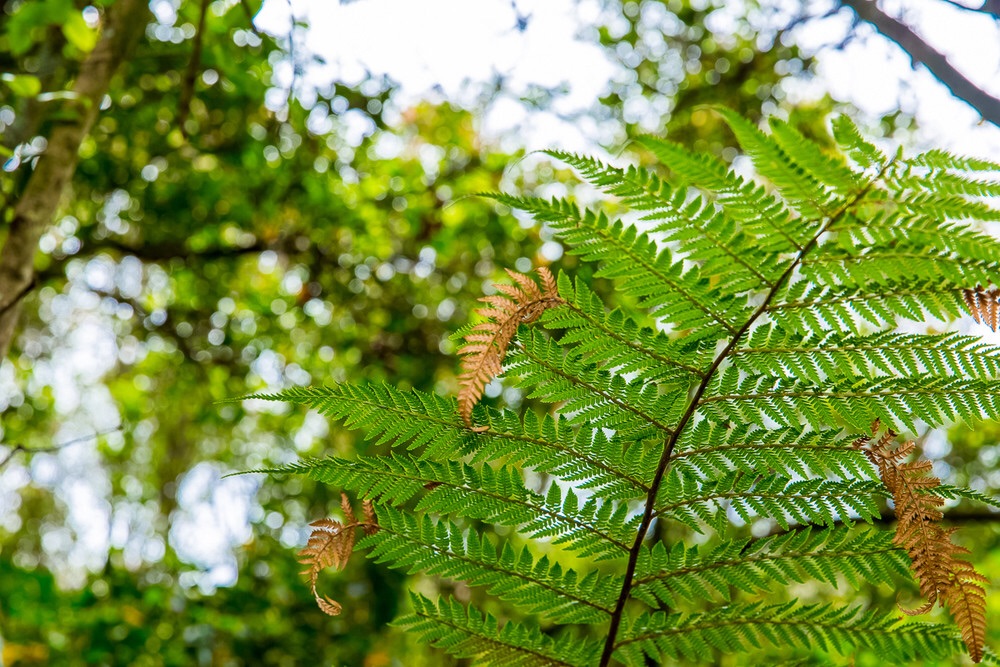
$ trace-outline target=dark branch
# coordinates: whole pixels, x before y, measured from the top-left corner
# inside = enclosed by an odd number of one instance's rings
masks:
[[[11,298],[0,306],[0,315],[2,315],[15,306],[36,287],[38,283],[37,279],[33,279]]]
[[[842,5],[849,7],[863,20],[871,24],[883,35],[896,43],[908,54],[914,65],[923,64],[953,95],[969,104],[987,121],[1000,127],[1000,100],[992,96],[977,86],[951,65],[946,57],[928,44],[908,26],[880,10],[873,0],[841,0]],[[991,14],[998,9],[989,1],[980,11]]]
[[[186,70],[180,95],[177,120],[177,124],[183,136],[187,138],[188,134],[185,128],[185,123],[189,114],[198,72],[201,63],[206,17],[209,4],[209,0],[202,0],[197,28],[193,41],[192,54]]]
[[[249,29],[255,34],[259,36],[261,33],[254,23],[254,13],[251,9],[247,1],[248,0],[240,0],[240,4],[248,21]]]
[[[16,444],[10,449],[5,457],[0,462],[0,470],[2,470],[13,458],[18,452],[24,452],[30,455],[40,453],[49,453],[61,450],[69,446],[85,442],[122,430],[123,426],[120,424],[112,428],[76,438],[54,445],[46,447],[32,448],[27,447],[22,444]]]
[[[260,253],[268,249],[277,249],[263,243],[257,242],[245,247],[218,247],[197,251],[188,249],[184,244],[163,244],[132,246],[110,239],[88,246],[92,252],[98,252],[102,250],[112,250],[120,253],[134,256],[139,259],[155,262],[177,259],[193,259],[201,262],[242,256],[248,254]]]

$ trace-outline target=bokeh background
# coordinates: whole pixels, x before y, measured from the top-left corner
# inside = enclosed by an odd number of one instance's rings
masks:
[[[556,146],[619,161],[647,161],[629,139],[650,131],[739,162],[732,138],[705,105],[723,104],[753,118],[779,114],[822,141],[830,113],[849,113],[888,149],[936,146],[997,159],[1000,134],[986,107],[953,96],[954,80],[917,64],[920,45],[937,51],[1000,108],[1000,30],[995,9],[938,0],[824,2],[688,0],[420,0],[266,0],[152,0],[137,51],[119,67],[59,214],[38,245],[36,288],[26,297],[18,335],[0,367],[0,636],[2,665],[460,665],[415,643],[387,626],[404,603],[407,577],[356,557],[344,574],[324,578],[323,589],[345,605],[342,617],[328,618],[317,610],[293,555],[305,543],[308,522],[337,511],[335,491],[298,478],[224,475],[303,457],[370,451],[369,445],[311,413],[273,404],[218,402],[254,391],[326,382],[380,381],[442,393],[455,391],[457,364],[450,334],[468,320],[475,302],[507,268],[525,271],[542,264],[585,273],[543,227],[473,195],[489,189],[590,197],[564,169],[531,151]],[[51,129],[64,121],[66,93],[95,41],[110,3],[73,0],[3,0],[0,4],[0,203],[0,240]],[[943,480],[992,493],[1000,486],[1000,424],[921,434],[924,451]],[[999,515],[964,506],[955,513],[976,562],[994,582],[1000,576]],[[921,44],[894,42],[879,34],[884,25],[861,16],[872,7],[910,28]],[[488,400],[520,404],[521,395],[497,381],[487,388]],[[867,604],[893,606],[896,591],[873,589],[860,594]],[[927,328],[989,333],[971,322],[928,322]],[[994,588],[988,601],[995,618],[1000,602]]]

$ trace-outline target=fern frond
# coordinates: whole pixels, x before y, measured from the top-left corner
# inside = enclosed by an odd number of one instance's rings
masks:
[[[845,203],[845,199],[831,184],[823,183],[817,174],[812,173],[803,165],[796,162],[777,142],[770,139],[751,123],[734,112],[721,108],[716,110],[729,126],[742,147],[753,161],[756,170],[771,181],[780,193],[801,213],[803,218],[816,220],[830,216]]]
[[[449,458],[467,453],[475,446],[476,434],[457,418],[456,401],[417,390],[401,391],[387,384],[376,384],[340,384],[317,387],[291,387],[274,394],[259,394],[243,397],[249,399],[291,402],[308,406],[326,416],[342,422],[346,428],[361,429],[368,440],[377,445],[388,444],[413,450],[421,449],[426,457]]]
[[[776,256],[802,249],[808,238],[808,231],[801,227],[785,204],[761,187],[729,171],[723,163],[710,155],[694,153],[677,144],[658,138],[643,136],[636,141],[655,155],[666,167],[670,168],[681,182],[695,186],[715,197],[722,210],[750,234],[754,235],[758,247]]]
[[[574,358],[563,351],[558,344],[544,336],[528,331],[521,338],[521,344],[510,356],[507,367],[507,374],[518,377],[519,386],[531,392],[527,396],[553,403],[561,403],[561,410],[573,425],[589,424],[595,427],[613,429],[622,437],[634,441],[668,434],[672,431],[670,423],[677,418],[677,408],[682,396],[680,391],[660,392],[656,386],[626,381],[621,375],[603,370]]]
[[[487,321],[476,325],[464,337],[464,342],[458,351],[462,358],[462,372],[459,378],[460,391],[458,397],[459,412],[466,426],[472,426],[472,409],[482,396],[486,384],[499,374],[507,349],[519,326],[533,322],[547,309],[561,304],[562,300],[558,295],[555,279],[546,267],[539,267],[537,271],[542,283],[541,287],[527,276],[507,270],[515,285],[497,284],[496,288],[501,294],[486,297],[479,299],[488,305],[475,311]]]
[[[832,125],[834,138],[848,156],[863,169],[874,168],[880,172],[888,162],[887,156],[873,144],[865,140],[852,120],[847,115],[840,115],[833,120]]]
[[[792,427],[777,429],[763,428],[745,423],[734,426],[705,419],[687,431],[678,444],[673,457],[673,470],[710,475],[736,470],[754,474],[775,473],[803,478],[832,476],[845,478],[874,479],[876,474],[866,457],[853,446],[854,437],[838,429],[810,430],[804,427]]]
[[[926,624],[901,624],[894,618],[881,616],[873,611],[861,612],[857,607],[838,607],[830,605],[801,605],[793,601],[777,605],[754,604],[725,606],[701,613],[677,614],[658,613],[642,615],[632,623],[616,647],[615,656],[627,665],[641,667],[647,657],[659,662],[668,659],[702,660],[707,646],[725,653],[754,651],[765,645],[787,648],[816,649],[846,655],[860,648],[870,649],[890,664],[905,664],[918,657],[925,659],[942,658],[954,654],[961,644],[949,627]]]
[[[985,290],[980,286],[973,289],[966,289],[962,291],[963,298],[975,321],[989,326],[993,331],[997,331],[1000,319],[1000,290],[995,289]]]
[[[918,609],[906,612],[912,614],[926,613],[937,601],[948,607],[961,631],[964,642],[973,661],[978,663],[982,660],[985,640],[985,584],[990,583],[967,562],[956,557],[969,551],[953,543],[950,538],[955,529],[941,527],[943,499],[925,492],[940,485],[940,480],[930,474],[931,462],[924,460],[904,462],[914,450],[914,442],[908,441],[897,447],[891,445],[897,434],[889,429],[877,439],[861,438],[856,443],[878,468],[883,482],[892,495],[897,523],[894,542],[909,552],[913,571],[919,581],[921,595],[928,602]],[[872,426],[873,434],[877,432],[879,425],[876,421]]]
[[[378,524],[371,504],[366,505],[364,522],[357,522],[347,494],[341,493],[341,507],[346,519],[345,523],[330,519],[321,519],[310,523],[313,528],[306,546],[298,554],[298,562],[307,568],[300,573],[307,577],[312,592],[319,608],[328,615],[335,616],[341,613],[342,607],[338,602],[327,596],[320,595],[317,589],[317,584],[319,573],[328,568],[340,570],[346,566],[353,552],[355,543],[355,528],[362,527],[367,534],[378,534]]]
[[[1000,163],[972,157],[962,156],[939,149],[933,149],[909,159],[909,163],[914,166],[920,166],[935,169],[946,169],[969,172],[990,172],[995,173],[1000,172]]]
[[[809,140],[787,122],[773,117],[769,119],[770,139],[790,158],[793,163],[799,166],[808,174],[831,189],[837,195],[845,198],[864,187],[865,183],[862,177],[849,168],[842,157],[834,153],[825,152],[819,145]]]
[[[369,440],[377,444],[387,443],[412,450],[421,450],[423,458],[447,460],[470,454],[479,462],[505,456],[510,460],[579,484],[584,488],[602,489],[609,499],[630,499],[643,495],[646,490],[641,474],[648,466],[638,448],[625,453],[622,441],[591,431],[574,432],[548,417],[540,421],[530,411],[521,418],[511,411],[484,410],[479,417],[489,428],[476,433],[458,418],[455,401],[415,390],[402,391],[385,384],[361,385],[342,384],[322,387],[292,387],[276,394],[249,396],[245,398],[288,401],[307,405],[329,417],[340,420],[348,427],[361,429]]]
[[[423,641],[438,647],[459,658],[472,658],[475,665],[485,667],[587,667],[595,663],[599,648],[593,641],[571,635],[565,635],[555,639],[540,632],[537,627],[523,625],[511,620],[501,625],[494,616],[482,613],[474,607],[466,607],[455,601],[442,598],[437,604],[422,595],[410,593],[413,612],[395,620],[393,624],[411,631]]]
[[[873,290],[862,288],[825,287],[804,280],[792,286],[781,300],[767,307],[767,312],[776,323],[784,329],[806,333],[829,330],[863,334],[868,327],[882,329],[896,323],[897,318],[921,323],[927,319],[948,320],[960,317],[966,312],[961,286],[942,285],[934,283],[902,283],[882,286]]]
[[[271,469],[265,472],[303,474],[322,483],[339,486],[363,496],[379,500],[380,504],[400,507],[417,497],[416,510],[444,515],[450,514],[516,528],[525,535],[537,538],[551,538],[554,543],[600,560],[620,557],[627,552],[627,541],[636,521],[628,518],[628,505],[590,497],[581,506],[577,494],[569,488],[564,492],[554,483],[544,496],[527,489],[519,472],[513,468],[484,466],[480,469],[455,461],[444,463],[418,459],[404,455],[347,460],[332,458],[298,462]]]
[[[564,330],[557,342],[562,346],[572,348],[573,354],[582,360],[621,375],[633,375],[636,382],[661,384],[676,381],[686,382],[703,376],[703,369],[711,363],[710,353],[703,341],[693,336],[673,341],[663,333],[648,327],[642,327],[620,309],[606,312],[603,302],[591,291],[584,281],[578,279],[574,282],[563,272],[559,278],[559,291],[565,302],[564,306],[547,311],[542,320],[546,328]]]
[[[1000,510],[1000,498],[989,496],[971,489],[943,484],[939,485],[925,489],[924,492],[946,500],[958,500],[965,499],[984,504]]]
[[[995,221],[1000,221],[1000,210],[994,208],[983,202],[970,200],[961,196],[922,192],[917,194],[906,192],[906,197],[894,203],[903,214],[940,216],[944,220]]]
[[[630,442],[617,436],[609,437],[602,429],[584,425],[574,430],[566,417],[553,418],[549,415],[540,418],[532,411],[526,411],[521,419],[511,411],[485,411],[483,421],[490,428],[477,437],[472,463],[503,460],[510,464],[519,464],[540,473],[550,474],[574,484],[577,488],[599,491],[607,500],[628,500],[643,496],[648,490],[648,481],[645,476],[649,466],[649,452],[642,448],[630,447]]]
[[[958,421],[973,423],[984,418],[1000,419],[1000,394],[997,383],[963,379],[943,379],[924,374],[911,377],[861,378],[850,384],[846,381],[828,383],[821,386],[764,375],[739,377],[735,370],[721,376],[711,395],[703,400],[702,408],[718,421],[728,420],[751,423],[767,428],[769,419],[781,426],[794,426],[804,422],[816,430],[846,425],[857,430],[877,419],[910,432],[917,432],[918,419],[932,427]]]
[[[498,202],[529,213],[552,228],[559,238],[571,246],[570,252],[587,261],[598,261],[603,263],[596,276],[613,279],[622,291],[637,300],[640,308],[648,309],[651,315],[679,330],[718,326],[730,332],[736,332],[734,322],[745,309],[741,302],[715,288],[693,266],[686,270],[682,263],[674,260],[669,250],[660,247],[634,226],[611,220],[603,213],[582,212],[570,202],[497,194],[489,194]]]
[[[507,541],[498,549],[489,538],[443,519],[435,521],[428,515],[418,518],[391,508],[384,508],[379,531],[359,544],[359,548],[371,547],[369,557],[394,568],[444,577],[474,586],[485,586],[489,594],[515,605],[527,613],[544,612],[550,620],[561,623],[600,623],[610,616],[621,577],[599,576],[595,570],[583,575],[550,562],[546,555],[536,560],[525,546],[517,550]]]
[[[275,468],[336,485],[363,498],[361,522],[345,500],[343,522],[323,523],[303,554],[315,592],[315,570],[345,562],[358,527],[372,556],[388,565],[476,585],[519,620],[501,623],[471,607],[417,597],[402,624],[446,650],[482,664],[609,667],[615,658],[629,666],[711,658],[712,651],[757,653],[766,662],[810,653],[870,650],[894,665],[918,658],[945,659],[965,646],[973,660],[996,660],[985,648],[985,578],[976,573],[941,521],[945,500],[972,500],[1000,508],[1000,500],[940,484],[925,461],[906,462],[913,445],[893,446],[894,432],[872,439],[871,421],[914,432],[928,426],[1000,417],[1000,348],[966,335],[903,333],[904,321],[948,320],[968,316],[997,330],[1000,321],[1000,243],[977,226],[1000,217],[997,165],[938,152],[889,158],[845,117],[833,121],[836,148],[810,141],[785,122],[771,120],[769,134],[731,112],[721,111],[758,173],[739,176],[720,161],[656,138],[639,139],[665,169],[615,166],[565,152],[549,152],[636,214],[623,220],[561,200],[493,194],[492,199],[535,216],[580,260],[597,264],[576,280],[539,269],[540,282],[515,272],[479,312],[487,320],[464,330],[459,401],[377,385],[292,389],[259,398],[299,402],[345,423],[390,451],[385,457],[307,461]],[[801,582],[887,584],[910,571],[927,603],[947,606],[958,629],[897,621],[847,607],[744,601]],[[479,405],[483,388],[503,370],[507,382],[549,406],[545,416],[534,401],[520,414]],[[622,300],[608,309],[585,277],[608,278]],[[889,500],[897,515],[895,531],[860,526],[884,521]],[[579,636],[563,633],[574,624],[589,626]],[[733,536],[777,531],[755,540]],[[712,527],[715,535],[683,541]],[[537,320],[547,331],[519,326]]]
[[[881,513],[875,499],[883,487],[876,482],[865,480],[840,481],[819,479],[795,480],[779,475],[756,475],[735,471],[708,480],[675,470],[661,487],[656,506],[656,516],[662,520],[677,521],[699,533],[703,532],[702,525],[707,524],[723,535],[730,524],[730,512],[747,524],[759,518],[771,518],[785,531],[794,523],[832,526],[838,521],[851,521],[855,518],[869,523]]]
[[[897,252],[904,253],[922,248],[941,257],[961,258],[973,264],[983,263],[996,264],[1000,259],[1000,250],[994,238],[975,230],[966,223],[943,221],[931,212],[920,210],[879,210],[872,215],[861,219],[846,221],[837,227],[834,241],[819,248],[818,257],[830,252],[857,255],[869,253],[891,254]]]
[[[1000,197],[1000,182],[995,179],[985,179],[956,174],[941,170],[933,170],[906,184],[909,186],[926,192],[939,193],[961,197],[979,198]]]
[[[814,259],[803,262],[802,276],[817,284],[844,286],[871,290],[880,284],[892,285],[913,281],[961,286],[986,282],[996,275],[996,262],[939,251],[927,246],[912,245],[907,243],[890,248],[872,248],[860,254],[849,252],[832,252],[818,255]]]
[[[859,378],[931,376],[941,378],[958,377],[986,381],[1000,380],[1000,347],[984,343],[977,337],[956,334],[922,335],[881,332],[863,336],[835,332],[804,334],[786,331],[776,327],[760,327],[751,334],[745,346],[732,352],[733,365],[742,371],[792,379],[797,378],[816,384]]]
[[[822,530],[808,526],[779,535],[755,539],[744,539],[724,542],[710,550],[699,546],[688,547],[679,542],[668,551],[661,543],[640,553],[635,582],[635,597],[654,607],[664,604],[675,610],[682,602],[721,598],[728,603],[733,597],[733,589],[752,594],[813,579],[836,586],[842,578],[856,588],[862,583],[891,584],[893,575],[906,577],[909,563],[905,552],[893,543],[889,532],[869,529],[856,532],[844,526]]]
[[[560,151],[545,151],[551,156],[575,168],[589,182],[608,193],[621,198],[630,208],[647,212],[642,219],[658,223],[653,231],[665,233],[664,239],[676,243],[678,251],[685,253],[688,259],[700,263],[702,274],[714,276],[720,287],[731,294],[770,287],[781,272],[782,268],[775,255],[763,252],[740,230],[738,225],[713,204],[699,197],[690,198],[686,188],[675,188],[641,167],[616,168],[594,159]]]
[[[990,584],[990,580],[975,570],[970,562],[957,560],[952,563],[952,579],[950,587],[943,592],[943,604],[947,606],[961,632],[963,641],[973,662],[980,663],[984,656],[987,625],[986,618],[986,586]]]

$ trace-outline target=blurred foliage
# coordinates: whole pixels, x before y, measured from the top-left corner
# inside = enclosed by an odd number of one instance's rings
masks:
[[[326,380],[380,380],[442,393],[454,390],[456,366],[450,334],[467,320],[475,301],[508,266],[522,271],[557,260],[564,269],[576,266],[543,230],[469,194],[501,188],[547,194],[538,184],[562,179],[553,166],[504,153],[478,133],[479,110],[439,101],[398,108],[392,82],[378,78],[308,87],[302,74],[316,64],[300,52],[290,65],[286,39],[259,34],[250,21],[256,8],[242,2],[208,1],[204,32],[197,34],[201,2],[154,0],[146,36],[134,57],[122,65],[96,127],[81,148],[81,161],[60,218],[43,237],[37,259],[39,287],[27,300],[21,332],[0,374],[0,456],[13,455],[0,473],[0,627],[4,665],[63,664],[207,665],[248,664],[442,665],[448,664],[385,627],[402,603],[403,576],[357,559],[346,576],[328,580],[330,595],[346,602],[344,615],[332,620],[317,612],[292,554],[305,540],[305,525],[338,505],[328,491],[302,480],[222,479],[224,473],[335,451],[346,454],[362,447],[350,432],[332,431],[317,416],[215,401],[261,389]],[[630,135],[666,126],[672,139],[719,151],[731,142],[698,105],[717,102],[756,116],[787,107],[781,81],[812,66],[795,49],[723,3],[608,1],[592,35],[622,67],[594,115],[613,128],[607,146],[617,151]],[[12,209],[49,129],[72,112],[73,74],[98,37],[102,7],[64,0],[4,0],[0,8],[0,111],[0,230],[11,221]],[[972,476],[988,477],[996,460],[964,466],[997,440],[984,443],[957,438],[945,461]],[[807,133],[814,135],[829,102],[790,111]],[[59,444],[120,425],[121,429],[92,441]],[[33,454],[11,450],[15,447],[58,450]]]
[[[621,65],[620,75],[611,81],[601,103],[605,113],[617,117],[626,134],[657,133],[697,150],[716,150],[733,145],[705,105],[722,105],[755,120],[778,112],[791,113],[810,137],[827,139],[823,122],[833,103],[828,98],[806,104],[789,104],[788,80],[811,78],[814,62],[785,37],[786,21],[774,6],[764,6],[756,0],[741,2],[673,0],[603,0],[602,24],[592,27],[590,37],[607,49],[608,56]]]

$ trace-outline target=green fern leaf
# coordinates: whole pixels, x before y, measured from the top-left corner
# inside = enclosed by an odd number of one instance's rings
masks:
[[[962,316],[997,329],[1000,243],[977,226],[1000,219],[1000,166],[939,151],[888,157],[845,117],[833,120],[834,146],[811,141],[783,121],[771,120],[769,134],[730,111],[720,111],[757,170],[753,178],[736,174],[719,160],[649,136],[637,140],[662,165],[620,168],[592,158],[556,151],[548,152],[617,202],[587,211],[571,201],[491,194],[497,202],[529,213],[592,269],[579,274],[607,279],[623,300],[609,308],[587,280],[539,269],[541,285],[516,272],[486,300],[492,324],[473,325],[457,333],[468,356],[488,353],[489,363],[462,378],[462,404],[436,395],[375,385],[294,388],[253,398],[302,403],[365,435],[384,455],[300,461],[268,472],[302,474],[365,499],[364,549],[387,566],[479,587],[473,604],[411,596],[412,611],[397,623],[455,656],[486,665],[564,665],[579,667],[703,661],[734,652],[767,664],[868,651],[893,664],[948,659],[964,649],[973,660],[997,661],[986,647],[985,582],[938,522],[945,501],[1000,504],[982,493],[939,484],[928,461],[907,461],[914,443],[893,444],[895,433],[1000,417],[1000,347],[956,333],[917,334],[912,324],[936,320],[941,331]],[[801,583],[893,586],[915,579],[928,603],[945,602],[957,627],[907,623],[845,605],[761,602]],[[498,372],[528,400],[521,413],[477,405],[483,384]],[[333,559],[313,559],[311,577],[328,561],[343,564],[353,543],[344,540]],[[506,618],[504,623],[476,608],[483,596]],[[897,525],[885,525],[890,501]],[[608,212],[635,211],[621,220]]]
[[[411,594],[412,613],[394,621],[394,625],[405,628],[420,637],[422,641],[432,644],[459,658],[472,658],[475,665],[485,667],[584,667],[594,664],[599,647],[594,642],[571,636],[555,639],[541,633],[537,628],[509,621],[502,625],[490,614],[483,614],[474,608],[467,608],[455,601],[442,599],[436,604],[423,596]]]

